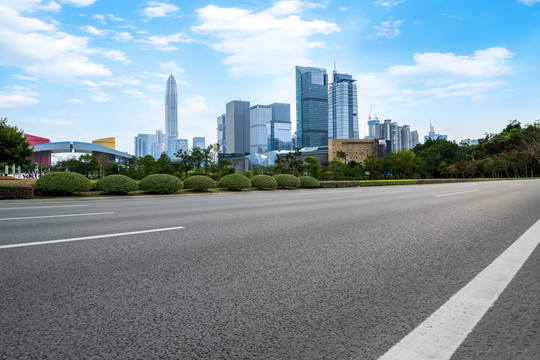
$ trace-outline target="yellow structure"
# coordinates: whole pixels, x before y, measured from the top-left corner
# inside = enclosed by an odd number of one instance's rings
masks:
[[[368,155],[376,155],[376,139],[328,139],[328,161],[337,160],[343,161],[335,155],[339,151],[343,151],[346,155],[346,162],[354,161],[358,163],[363,163]]]
[[[115,137],[108,137],[110,138],[97,139],[92,141],[93,145],[94,144],[105,146],[110,148],[115,149]]]

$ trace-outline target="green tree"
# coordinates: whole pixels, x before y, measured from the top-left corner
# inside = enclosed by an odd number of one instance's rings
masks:
[[[164,174],[174,174],[174,169],[173,164],[171,160],[168,155],[164,152],[163,152],[157,161],[158,169],[159,169],[159,173]]]
[[[319,178],[320,174],[320,169],[319,162],[316,158],[309,156],[304,159],[304,162],[308,164],[307,169],[308,174],[312,177],[317,178],[315,179]]]
[[[343,151],[340,150],[336,152],[336,158],[339,159],[343,160],[344,163],[347,163],[346,158],[347,160],[347,153]]]
[[[27,158],[33,155],[33,150],[29,145],[24,135],[24,132],[15,126],[11,126],[7,124],[7,118],[0,118],[0,163],[5,163],[9,165],[13,164],[18,165],[25,165],[31,163]]]
[[[77,167],[78,167],[78,171],[73,170],[87,177],[92,173],[98,171],[99,169],[99,163],[97,159],[94,155],[90,154],[84,154],[79,156],[78,161],[79,163]]]

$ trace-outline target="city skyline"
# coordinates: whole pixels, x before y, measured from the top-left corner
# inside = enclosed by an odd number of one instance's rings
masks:
[[[163,129],[165,81],[172,72],[178,83],[178,126],[181,138],[205,137],[208,144],[217,142],[216,118],[231,99],[249,99],[251,104],[290,103],[293,133],[296,127],[295,66],[308,66],[332,69],[350,74],[357,83],[359,138],[368,136],[367,120],[370,110],[382,120],[386,118],[418,130],[421,138],[428,134],[430,119],[438,132],[448,135],[449,140],[473,139],[501,131],[510,120],[516,119],[525,124],[540,118],[536,98],[540,76],[537,72],[540,4],[534,0],[512,0],[502,3],[473,2],[461,0],[450,3],[436,0],[427,4],[418,0],[357,2],[351,1],[202,1],[152,1],[130,4],[88,0],[49,2],[34,0],[17,1],[7,0],[0,7],[3,20],[0,26],[0,115],[28,133],[58,141],[75,140],[85,141],[105,137],[116,137],[118,150],[133,153],[133,138],[140,133],[154,134],[157,129]]]

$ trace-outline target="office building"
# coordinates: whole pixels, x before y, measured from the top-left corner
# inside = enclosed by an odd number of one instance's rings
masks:
[[[179,139],[178,138],[177,143],[176,147],[178,153],[179,150],[182,150],[183,152],[187,152],[189,148],[188,144],[188,140],[186,139]]]
[[[306,67],[296,66],[296,136],[296,148],[310,147],[327,146],[328,140],[328,77],[325,69],[312,67]]]
[[[171,73],[167,81],[165,101],[165,130],[167,149],[167,153],[170,158],[173,158],[177,150],[178,128],[178,102],[177,87],[175,79]]]
[[[227,153],[226,146],[226,114],[223,114],[217,117],[217,143],[219,144],[220,148],[220,153]]]
[[[270,105],[255,105],[250,108],[250,153],[262,153],[268,151],[267,127],[266,127],[267,123],[271,122],[272,116],[272,109]]]
[[[447,135],[437,134],[434,132],[434,128],[430,121],[430,131],[428,135],[424,136],[424,141],[441,139],[443,140],[447,140]]]
[[[376,155],[377,145],[376,139],[328,139],[328,161],[337,160],[342,160],[337,157],[337,152],[342,150],[346,155],[346,163],[353,161],[359,163],[363,163],[369,155]]]
[[[334,70],[333,75],[333,80],[328,89],[328,139],[359,139],[358,126],[357,91],[355,81],[351,75],[338,73]]]
[[[410,150],[411,149],[410,142],[410,126],[408,125],[404,125],[400,127],[400,133],[399,131],[400,139],[400,149],[406,151]]]
[[[416,145],[420,143],[419,139],[419,135],[417,130],[413,130],[415,131],[411,131],[410,136],[410,148],[413,149]]]
[[[226,141],[227,153],[244,154],[249,154],[250,150],[250,101],[239,101],[232,101],[226,104],[226,131]]]
[[[206,148],[205,141],[205,137],[193,137],[193,141],[192,144],[193,144],[192,148],[196,148],[197,147],[201,149],[205,149]]]
[[[295,148],[292,145],[292,140],[291,133],[292,129],[290,115],[290,104],[282,103],[270,103],[271,111],[271,121],[266,123],[267,143],[267,147],[269,151],[278,150],[290,150]]]
[[[373,119],[369,118],[368,123],[368,134],[369,134],[366,138],[373,139],[381,138],[381,125],[379,120],[377,119]]]

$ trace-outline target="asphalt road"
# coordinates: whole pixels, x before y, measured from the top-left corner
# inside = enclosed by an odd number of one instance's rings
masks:
[[[0,201],[0,359],[58,359],[99,358],[145,359],[156,358],[193,359],[378,359],[451,298],[540,219],[540,180],[448,184],[189,195],[106,200]],[[540,359],[540,250],[539,246],[454,354],[452,359]],[[1,246],[64,239],[68,242],[7,248]],[[147,233],[141,231],[174,227],[183,228]],[[125,235],[96,238],[83,238],[111,234]]]

